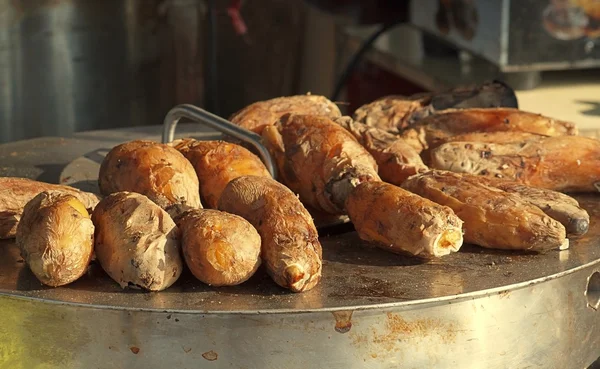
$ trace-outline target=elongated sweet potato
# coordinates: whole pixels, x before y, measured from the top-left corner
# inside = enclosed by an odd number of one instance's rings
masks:
[[[118,192],[105,197],[96,207],[92,215],[92,220],[95,226],[95,250],[98,261],[107,274],[123,288],[129,287],[140,288],[151,291],[161,291],[172,285],[180,276],[183,266],[180,254],[179,237],[179,230],[169,215],[161,208],[144,195],[131,192]]]
[[[448,110],[428,117],[411,126],[400,134],[419,152],[428,149],[432,149],[438,146],[448,137],[466,133],[481,132],[512,131],[531,133],[549,136],[577,135],[577,128],[571,123],[553,119],[541,115],[508,108],[499,108],[497,109],[478,109]]]
[[[17,227],[16,242],[20,249],[22,256],[33,273],[42,283],[55,287],[68,284],[76,280],[84,274],[92,257],[94,240],[94,226],[84,204],[71,194],[42,192],[29,201],[24,209],[22,218]]]
[[[522,199],[536,206],[546,213],[550,217],[558,221],[565,227],[568,237],[575,236],[580,236],[586,233],[589,228],[590,217],[586,210],[580,207],[578,202],[573,198],[565,194],[556,191],[529,186],[513,181],[466,174],[461,174],[464,181],[472,181],[500,189],[504,191],[520,195]]]
[[[223,191],[219,204],[219,209],[242,217],[251,223],[257,230],[261,237],[262,242],[261,257],[268,273],[276,283],[295,292],[300,292],[312,289],[320,281],[322,268],[322,251],[316,228],[310,215],[295,195],[288,188],[271,178],[254,176],[244,176],[232,180]]]
[[[185,213],[180,217],[176,221],[181,233],[181,241],[184,260],[194,276],[201,281],[212,286],[230,286],[242,283],[252,276],[260,264],[261,239],[255,228],[247,221],[239,216],[216,210],[208,209],[195,209]]]
[[[425,257],[437,257],[446,255],[459,250],[463,242],[462,227],[462,222],[450,208],[442,206],[422,197],[390,184],[382,182],[367,182],[359,185],[351,193],[347,201],[347,209],[358,233],[362,239],[373,242],[381,248],[392,252],[403,253]]]
[[[328,118],[319,116],[289,114],[283,117],[276,125],[266,127],[263,132],[263,136],[278,165],[282,182],[299,195],[302,201],[315,209],[333,214],[344,214],[345,202],[350,191],[359,184],[366,181],[379,181],[376,162],[364,147],[359,144],[351,134]]]
[[[283,115],[290,113],[316,115],[320,115],[332,118],[342,116],[339,108],[332,102],[323,96],[306,94],[308,95],[301,95],[281,97],[254,103],[234,114],[230,118],[231,122],[254,132],[261,134],[265,126],[272,125],[276,123]]]
[[[271,176],[267,169],[258,157],[246,149],[238,145],[222,141],[199,141],[191,139],[176,140],[171,144],[191,162],[195,170],[200,183],[200,190],[203,202],[210,208],[216,209],[222,192],[230,181],[241,176],[250,175],[266,177],[270,178]]]
[[[72,187],[46,183],[23,178],[5,177],[0,177],[0,239],[11,238],[15,237],[17,226],[21,218],[25,205],[36,196],[42,192],[69,194],[77,198],[88,210],[92,210],[100,200],[99,197],[94,194],[81,191]]]
[[[102,194],[106,195],[123,191],[135,192],[146,196],[164,209],[174,205],[181,204],[196,208],[202,208],[200,197],[198,180],[193,167],[190,163],[182,154],[172,147],[151,141],[137,140],[118,145],[111,150],[102,162],[99,173],[99,186]]]
[[[440,145],[449,142],[472,142],[495,143],[499,144],[512,143],[523,143],[531,141],[537,141],[550,136],[524,132],[510,131],[498,131],[496,132],[473,132],[442,138],[438,141]]]
[[[464,223],[464,241],[489,248],[516,250],[529,250],[542,252],[547,250],[560,248],[566,242],[566,232],[564,226],[547,215],[537,207],[524,200],[518,195],[472,181],[467,181],[459,174],[441,171],[430,171],[425,173],[416,175],[410,178],[403,184],[403,188],[427,198],[436,203],[450,207]]]
[[[599,190],[600,184],[600,143],[597,139],[579,136],[558,136],[524,143],[506,144],[492,144],[472,142],[450,142],[432,150],[430,166],[435,169],[448,170],[461,173],[468,173],[497,178],[511,179],[531,186],[566,192],[595,192]]]
[[[396,135],[359,123],[355,122],[349,117],[343,117],[332,120],[352,134],[367,150],[374,158],[378,166],[378,172],[382,180],[392,184],[400,185],[406,179],[410,176],[427,170],[428,169],[417,152],[401,138]]]

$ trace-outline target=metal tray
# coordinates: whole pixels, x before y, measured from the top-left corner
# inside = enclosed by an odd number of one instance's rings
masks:
[[[56,289],[42,286],[24,264],[12,240],[0,242],[0,310],[4,319],[0,327],[0,368],[98,368],[322,368],[509,368],[582,368],[590,365],[600,354],[600,208],[600,196],[578,196],[592,217],[590,232],[581,239],[572,240],[570,249],[541,255],[487,250],[467,245],[457,254],[426,262],[380,251],[361,241],[353,231],[322,236],[324,262],[322,283],[311,291],[295,295],[277,287],[261,269],[250,281],[237,287],[209,288],[186,273],[171,289],[158,293],[121,290],[95,263],[84,277],[70,285]],[[86,132],[72,139],[45,138],[0,145],[0,175],[24,176],[57,182],[66,165],[88,152],[142,136],[159,141],[159,126],[137,130]]]

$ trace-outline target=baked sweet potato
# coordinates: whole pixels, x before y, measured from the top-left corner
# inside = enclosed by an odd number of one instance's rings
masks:
[[[442,171],[430,171],[410,177],[401,187],[439,204],[450,207],[464,223],[464,241],[484,247],[497,249],[543,251],[560,248],[566,242],[566,232],[564,226],[547,215],[541,210],[516,194],[507,192],[481,183],[466,180],[459,174]]]
[[[357,142],[353,135],[327,117],[290,114],[282,117],[276,125],[265,127],[263,137],[279,168],[279,174],[282,182],[299,195],[303,202],[317,210],[332,214],[345,214],[345,200],[351,190],[359,184],[366,181],[379,181],[376,162],[366,149]]]
[[[316,228],[310,215],[293,192],[283,185],[271,178],[254,176],[243,176],[233,180],[228,184],[223,192],[219,202],[219,209],[242,217],[251,223],[257,230],[261,237],[262,242],[261,257],[268,273],[277,284],[296,292],[300,292],[309,290],[316,286],[321,277],[322,265],[322,251]]]
[[[597,139],[579,136],[557,136],[523,143],[505,144],[492,144],[473,142],[450,142],[432,150],[430,164],[432,168],[457,172],[474,174],[496,178],[502,178],[514,180],[530,186],[544,188],[564,192],[595,192],[599,190],[600,174],[600,143]]]
[[[382,249],[397,253],[406,253],[423,257],[439,257],[458,251],[463,243],[462,222],[450,208],[439,205],[429,200],[398,187],[384,182],[366,182],[359,185],[351,192],[346,205],[352,221],[361,239],[373,242]]]
[[[54,192],[42,192],[29,201],[23,211],[22,217],[17,227],[16,242],[23,258],[35,276],[44,284],[54,287],[65,285],[75,281],[84,274],[92,257],[94,240],[94,226],[85,205],[73,195]]]
[[[179,237],[179,230],[169,215],[161,208],[144,195],[131,192],[118,192],[105,197],[96,207],[92,215],[92,220],[96,228],[95,233],[95,249],[97,260],[108,275],[122,287],[140,288],[151,291],[160,291],[169,287],[179,278],[183,266],[180,254]]]
[[[299,114],[320,115],[332,118],[342,116],[339,108],[332,102],[323,96],[306,94],[308,95],[301,95],[282,97],[272,99],[264,101],[256,102],[248,106],[237,112],[230,117],[231,122],[254,132],[261,134],[265,126],[274,124],[284,115],[291,113]]]
[[[46,183],[24,178],[4,177],[0,177],[0,239],[15,238],[17,226],[21,218],[25,205],[41,192],[48,192],[65,194],[69,194],[77,198],[88,210],[92,210],[100,200],[95,194],[84,192],[72,187]]]
[[[341,117],[333,120],[352,134],[358,141],[374,158],[378,166],[378,172],[382,180],[392,184],[400,185],[406,179],[410,176],[428,170],[418,153],[402,139],[396,135],[389,133],[377,128],[373,128],[363,124],[355,122],[349,117]]]
[[[524,132],[510,131],[498,131],[496,132],[474,132],[441,138],[438,143],[441,145],[448,142],[478,142],[502,144],[509,143],[523,143],[531,141],[537,141],[551,136],[549,136]]]
[[[199,141],[191,139],[176,140],[171,144],[191,162],[195,170],[200,183],[200,191],[203,203],[210,208],[216,209],[218,205],[218,201],[223,190],[230,181],[241,176],[250,175],[266,177],[271,178],[270,173],[258,157],[248,150],[238,145],[222,141]]]
[[[164,209],[177,204],[181,204],[196,208],[202,208],[200,196],[198,179],[192,165],[182,154],[172,147],[151,141],[137,140],[118,145],[111,150],[102,162],[99,173],[99,186],[103,196],[122,191],[135,192],[146,196]]]
[[[228,286],[237,285],[244,282],[254,274],[260,264],[261,239],[255,228],[247,221],[239,216],[216,210],[208,209],[195,209],[185,213],[175,221],[181,232],[181,244],[185,263],[196,278],[209,285],[216,286]]]
[[[401,136],[419,152],[428,149],[433,149],[441,144],[448,137],[467,133],[482,132],[512,131],[539,134],[549,136],[577,135],[577,128],[571,123],[553,119],[541,115],[508,108],[499,108],[497,109],[477,109],[449,110],[433,115],[421,120],[402,132]]]

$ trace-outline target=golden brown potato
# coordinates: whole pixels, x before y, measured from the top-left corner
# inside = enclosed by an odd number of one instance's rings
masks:
[[[239,216],[216,210],[204,210],[196,209],[185,213],[176,221],[181,233],[181,243],[185,262],[194,276],[201,281],[211,286],[228,286],[237,285],[244,282],[251,277],[260,265],[261,238],[254,227],[248,222]]]
[[[203,202],[209,207],[215,209],[217,208],[219,199],[223,190],[230,181],[241,176],[252,175],[271,178],[271,175],[259,158],[248,150],[238,145],[222,141],[197,141],[192,139],[176,140],[171,144],[177,149],[191,162],[195,170],[200,183],[200,190]]]
[[[557,221],[547,215],[537,207],[524,200],[518,195],[511,193],[480,183],[466,180],[460,175],[455,173],[439,171],[430,171],[410,178],[402,185],[405,189],[431,200],[436,203],[450,207],[464,222],[464,241],[489,248],[516,250],[522,250],[543,251],[560,248],[565,242],[566,234],[565,228]]]
[[[359,144],[351,134],[328,118],[320,116],[300,115],[285,115],[276,125],[266,127],[263,132],[266,143],[278,166],[282,182],[299,195],[303,202],[317,210],[332,214],[344,214],[345,201],[350,191],[361,182],[376,180],[380,180],[375,161],[365,148]]]
[[[300,95],[276,98],[269,100],[257,102],[250,105],[229,117],[231,122],[254,132],[261,134],[264,127],[275,124],[282,116],[290,113],[301,114],[320,115],[332,118],[342,116],[339,108],[332,102],[323,96],[306,94],[308,95]]]
[[[543,135],[524,132],[508,131],[500,131],[496,132],[474,132],[462,134],[459,135],[446,137],[439,140],[439,145],[449,142],[472,142],[497,143],[501,144],[508,143],[521,143],[540,140],[550,136]]]
[[[96,195],[78,190],[72,187],[40,182],[24,178],[4,177],[0,177],[0,239],[11,238],[15,237],[17,226],[21,217],[25,205],[36,196],[44,191],[56,193],[69,194],[74,196],[83,203],[86,209],[92,210],[100,200]]]
[[[219,209],[242,217],[251,223],[257,230],[261,237],[262,243],[261,256],[267,271],[272,278],[278,285],[296,292],[308,291],[317,285],[321,277],[322,265],[322,251],[316,228],[310,215],[292,191],[272,178],[253,176],[244,176],[232,180],[223,191],[219,204]]]
[[[478,109],[448,110],[428,117],[418,122],[402,132],[402,137],[419,152],[437,147],[448,137],[469,133],[480,132],[512,131],[539,134],[549,136],[577,135],[577,128],[571,123],[553,119],[541,115],[508,108],[498,108],[496,109]]]
[[[101,192],[105,195],[123,191],[135,192],[146,196],[164,209],[177,204],[181,204],[196,208],[201,208],[198,178],[191,163],[179,152],[170,146],[150,141],[138,140],[118,145],[111,150],[102,162],[99,174],[99,185]]]
[[[590,219],[587,211],[580,207],[578,202],[573,198],[565,194],[551,190],[528,186],[522,184],[518,182],[466,174],[461,174],[464,180],[477,182],[500,189],[504,191],[520,195],[522,199],[536,206],[546,213],[550,217],[558,221],[565,227],[568,237],[573,236],[580,236],[588,232]]]
[[[179,277],[182,271],[182,262],[180,254],[178,229],[169,215],[161,208],[144,195],[131,192],[120,192],[109,195],[96,206],[91,218],[96,228],[95,237],[95,248],[97,260],[109,276],[123,287],[141,288],[152,291],[161,291],[172,285]]]
[[[526,185],[565,192],[595,192],[599,190],[600,174],[600,143],[597,139],[579,136],[557,136],[524,143],[506,144],[492,144],[473,142],[453,142],[442,145],[431,152],[431,167],[437,169],[515,180]]]
[[[54,287],[65,285],[75,281],[84,274],[92,257],[94,240],[94,226],[84,204],[73,195],[60,193],[42,192],[29,201],[23,211],[22,218],[17,227],[16,242],[21,251],[21,255],[35,276],[44,284]]]
[[[332,120],[354,135],[358,141],[374,158],[378,166],[378,172],[382,180],[392,184],[399,185],[410,176],[428,170],[418,153],[408,144],[402,139],[395,135],[376,128],[371,128],[363,124],[354,122],[350,117],[343,117]]]
[[[459,250],[463,242],[462,227],[462,222],[450,208],[440,205],[393,185],[382,182],[367,182],[359,185],[351,193],[347,201],[347,209],[361,239],[373,242],[381,248],[395,253],[406,253],[423,257],[440,257]]]

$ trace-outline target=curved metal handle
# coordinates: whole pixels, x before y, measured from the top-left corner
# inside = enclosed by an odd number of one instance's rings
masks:
[[[259,155],[273,178],[277,175],[275,163],[269,152],[263,144],[261,136],[255,133],[234,124],[225,119],[198,107],[190,104],[183,104],[173,107],[167,114],[164,120],[163,127],[162,143],[169,143],[173,141],[177,124],[181,118],[187,118],[195,122],[203,124],[238,139],[251,145],[258,151]]]

